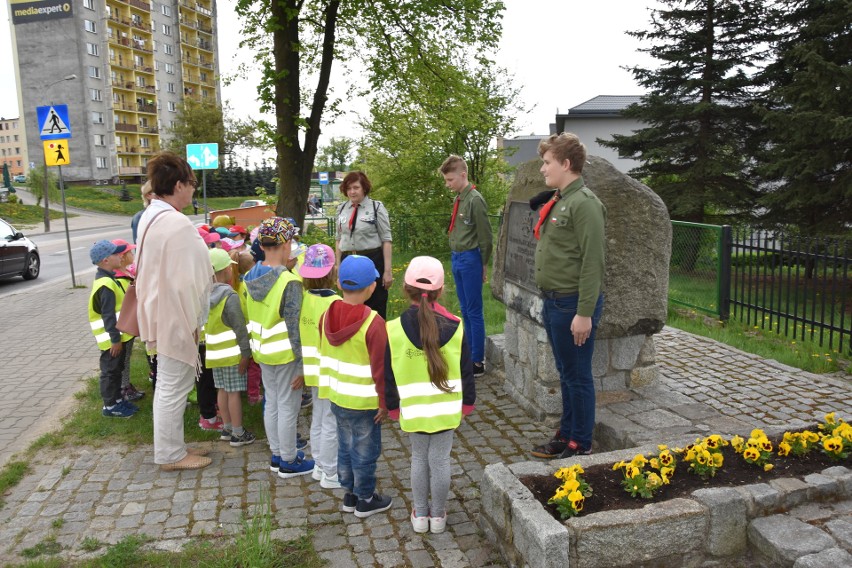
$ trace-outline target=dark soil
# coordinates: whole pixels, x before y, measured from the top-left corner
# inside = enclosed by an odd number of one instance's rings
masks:
[[[784,457],[774,456],[770,462],[775,468],[765,473],[762,468],[747,463],[728,446],[723,448],[724,459],[723,466],[717,470],[715,477],[704,480],[690,471],[686,463],[678,460],[676,470],[669,485],[665,486],[656,493],[653,499],[633,498],[622,487],[623,474],[621,470],[613,472],[611,463],[589,467],[582,476],[592,489],[593,494],[585,499],[582,515],[609,510],[641,508],[647,504],[690,495],[695,490],[705,488],[734,487],[758,483],[766,483],[773,479],[792,477],[801,479],[805,476],[836,465],[848,465],[849,459],[839,462],[832,460],[815,448],[807,456],[797,457],[791,455]],[[561,521],[555,505],[546,504],[563,481],[551,475],[547,476],[520,476],[520,481],[531,491],[536,498],[556,519]],[[773,446],[776,450],[779,439],[773,439]]]

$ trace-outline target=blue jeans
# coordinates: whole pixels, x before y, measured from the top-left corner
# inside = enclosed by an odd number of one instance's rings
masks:
[[[485,330],[482,293],[483,284],[482,277],[483,269],[482,260],[479,248],[461,252],[452,252],[451,257],[452,272],[455,283],[460,306],[465,334],[471,349],[472,362],[484,362],[485,338]]]
[[[376,464],[381,451],[381,425],[374,422],[378,410],[352,410],[331,403],[331,409],[337,421],[338,443],[338,473],[340,485],[348,492],[353,493],[360,499],[370,499],[376,490]]]
[[[595,391],[592,370],[592,360],[594,349],[594,340],[603,305],[603,295],[598,298],[592,319],[592,329],[589,337],[581,347],[576,346],[570,327],[573,319],[577,312],[578,294],[568,297],[553,299],[544,299],[543,312],[543,322],[554,356],[557,372],[559,373],[563,408],[560,424],[560,433],[563,438],[574,441],[585,449],[591,448],[593,431],[595,420]]]

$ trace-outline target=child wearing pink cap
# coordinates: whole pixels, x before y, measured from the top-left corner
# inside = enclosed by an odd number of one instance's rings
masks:
[[[473,363],[469,346],[459,319],[436,302],[443,292],[444,270],[440,261],[431,257],[422,256],[413,258],[406,272],[404,290],[411,303],[410,308],[397,319],[387,322],[388,340],[385,363],[385,396],[389,417],[400,422],[401,429],[409,433],[411,444],[411,481],[413,506],[410,519],[415,533],[440,533],[445,530],[447,518],[446,504],[451,480],[450,458],[455,429],[460,425],[462,418],[473,411],[476,396]]]
[[[115,239],[111,241],[114,245],[124,246],[125,248],[121,256],[121,264],[119,269],[115,273],[115,277],[121,284],[126,291],[135,279],[135,263],[134,250],[138,246],[122,239]],[[135,338],[133,338],[125,343],[126,354],[122,372],[121,391],[122,396],[126,401],[134,402],[144,397],[145,393],[135,388],[131,383],[130,376],[131,356]]]

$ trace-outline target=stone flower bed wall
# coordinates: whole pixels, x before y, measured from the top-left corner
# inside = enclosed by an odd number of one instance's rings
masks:
[[[584,468],[630,459],[637,453],[653,453],[657,446],[645,446],[573,459],[548,462],[526,462],[512,465],[494,464],[486,467],[480,487],[481,503],[480,523],[489,540],[499,547],[503,556],[511,566],[538,568],[585,568],[627,566],[695,566],[710,558],[738,557],[747,551],[750,520],[775,514],[810,501],[831,501],[852,499],[852,472],[844,467],[833,467],[806,477],[804,481],[791,477],[736,488],[726,487],[696,490],[690,498],[678,498],[656,503],[652,502],[640,509],[607,511],[571,518],[564,522],[556,521],[517,478],[528,475],[550,475],[561,465],[580,463]]]

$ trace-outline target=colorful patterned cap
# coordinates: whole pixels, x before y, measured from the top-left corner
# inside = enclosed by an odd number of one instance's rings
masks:
[[[299,234],[299,230],[284,218],[278,217],[271,217],[262,221],[259,227],[258,233],[258,237],[262,245],[274,245],[283,244]]]

